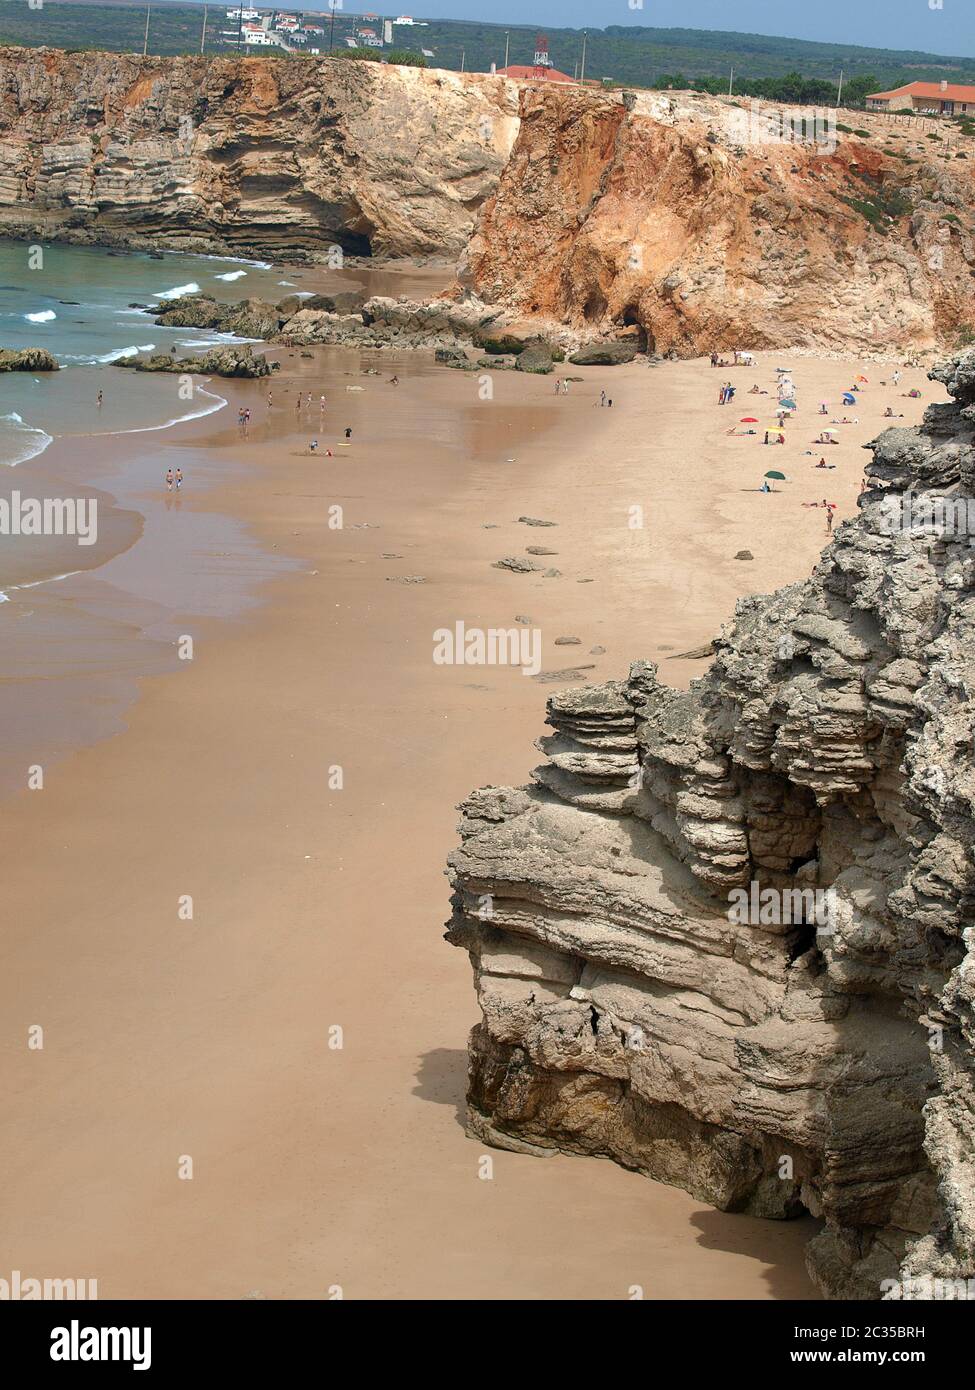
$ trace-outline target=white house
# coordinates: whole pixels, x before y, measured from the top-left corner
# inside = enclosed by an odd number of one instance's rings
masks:
[[[409,16],[402,16],[393,20],[394,25],[409,26],[413,26],[414,22],[413,18]]]
[[[257,29],[245,30],[243,34],[245,45],[250,46],[275,46],[275,40],[270,33],[261,28],[255,28]]]

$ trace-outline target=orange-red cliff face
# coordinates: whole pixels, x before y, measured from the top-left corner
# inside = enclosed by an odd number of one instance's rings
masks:
[[[823,144],[767,143],[753,113],[718,99],[646,94],[634,99],[569,89],[524,91],[519,134],[494,195],[484,205],[461,264],[461,282],[489,302],[593,332],[645,331],[650,349],[684,352],[740,345],[894,349],[924,347],[955,339],[961,326],[975,323],[975,240],[972,236],[975,142],[956,140],[948,161],[926,131],[889,124],[877,117],[851,116],[866,135],[820,132]]]

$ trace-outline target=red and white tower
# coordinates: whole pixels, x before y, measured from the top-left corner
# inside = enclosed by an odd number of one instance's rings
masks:
[[[552,68],[547,35],[538,34],[536,38],[536,44],[534,58],[534,77],[543,78],[547,75],[545,70]]]

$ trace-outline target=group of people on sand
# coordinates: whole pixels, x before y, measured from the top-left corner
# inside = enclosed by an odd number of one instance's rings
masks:
[[[722,385],[719,392],[719,404],[724,405],[732,402],[737,389],[730,381]]]
[[[182,486],[183,476],[181,469],[177,467],[174,471],[172,467],[167,470],[166,477],[167,491],[172,492],[175,488],[175,491],[180,491]]]
[[[560,395],[565,395],[569,394],[569,383],[568,379],[560,378],[556,380],[555,387],[555,394]]]
[[[734,350],[732,361],[728,361],[719,355],[716,350],[712,350],[709,357],[711,368],[743,365],[748,366],[754,365],[754,355],[750,351]]]

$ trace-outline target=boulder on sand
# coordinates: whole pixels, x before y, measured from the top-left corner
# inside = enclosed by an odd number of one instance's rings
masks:
[[[553,362],[551,349],[541,344],[535,344],[524,349],[518,356],[515,363],[515,367],[517,371],[535,374],[550,374],[553,370]]]
[[[591,345],[572,354],[568,361],[575,365],[598,366],[608,366],[625,364],[634,360],[638,350],[636,343],[623,341]]]

